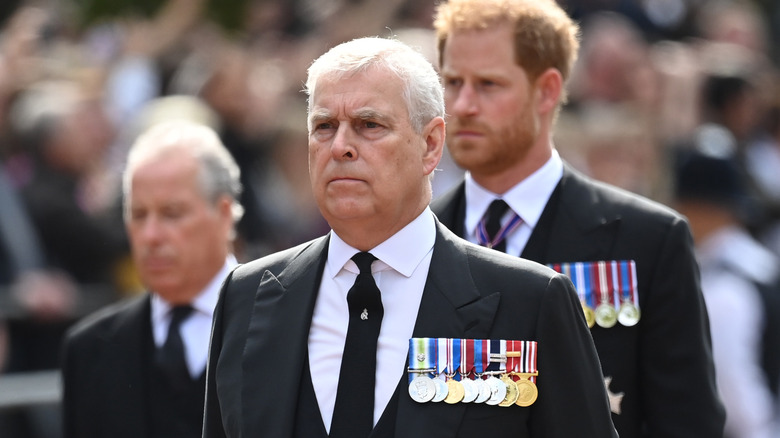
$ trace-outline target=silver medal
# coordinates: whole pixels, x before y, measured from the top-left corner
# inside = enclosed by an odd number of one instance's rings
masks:
[[[449,387],[444,380],[439,378],[434,378],[436,379],[432,379],[435,385],[435,394],[432,400],[434,402],[440,402],[444,400],[447,396],[449,391]]]
[[[464,390],[464,397],[462,401],[464,403],[470,403],[476,400],[479,394],[479,390],[475,381],[472,380],[467,377],[463,377],[461,380]]]
[[[507,390],[506,385],[496,377],[492,376],[485,380],[490,390],[490,397],[484,402],[490,405],[497,405],[505,399]]]
[[[436,387],[433,381],[429,376],[419,375],[413,379],[409,386],[409,394],[413,400],[419,403],[424,403],[432,400],[436,392]]]
[[[474,403],[485,403],[491,396],[491,390],[486,381],[478,377],[474,382],[477,387],[479,392],[477,397]]]

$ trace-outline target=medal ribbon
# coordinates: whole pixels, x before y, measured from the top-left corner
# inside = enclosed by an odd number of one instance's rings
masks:
[[[587,264],[578,262],[572,264],[578,280],[578,287],[581,287],[585,296],[586,302],[591,308],[595,308],[597,304],[596,301],[595,291],[593,287],[592,277],[590,269],[587,268]]]
[[[477,230],[477,237],[480,245],[491,248],[493,247],[503,240],[519,226],[522,222],[522,220],[516,212],[512,211],[512,217],[509,222],[502,226],[496,234],[495,238],[491,241],[486,230],[486,218],[483,218],[479,223]]]
[[[474,365],[475,353],[475,339],[462,339],[461,342],[461,354],[460,373],[463,378],[468,378]]]
[[[451,374],[453,379],[460,381],[460,376],[455,370],[460,367],[461,359],[461,339],[447,339],[447,367],[446,372],[449,377]]]
[[[447,363],[448,357],[448,343],[449,339],[445,338],[436,338],[437,346],[437,358],[438,356],[436,375],[437,377],[446,372]]]
[[[409,343],[409,371],[408,375],[410,383],[418,374],[424,374],[422,373],[416,373],[411,370],[417,370],[436,369],[436,364],[433,362],[437,359],[436,348],[436,339],[430,338],[410,338]]]
[[[537,372],[537,341],[523,341],[513,340],[507,341],[507,371],[509,372],[533,374]],[[536,376],[532,375],[528,377],[530,381],[536,383]],[[519,352],[519,355],[509,355],[509,352]]]
[[[586,264],[581,262],[576,262],[572,263],[562,263],[550,264],[547,266],[558,272],[568,276],[574,285],[579,297],[581,303],[592,308],[596,307],[595,298],[591,284],[591,276],[589,271],[586,267]]]
[[[478,376],[482,374],[486,369],[488,365],[489,349],[489,345],[487,340],[473,340],[474,346],[474,368],[475,372]]]
[[[594,293],[598,293],[598,304],[605,304],[609,302],[608,292],[606,283],[605,272],[604,272],[602,262],[595,263],[590,263],[589,265],[591,272],[591,277],[593,284]]]
[[[619,262],[620,282],[620,287],[622,298],[625,301],[631,302],[638,308],[639,304],[638,303],[637,282],[636,277],[636,263],[632,260],[624,261]]]
[[[489,339],[488,342],[488,358],[489,364],[486,371],[505,371],[506,361],[502,361],[493,356],[501,356],[506,359],[506,340]]]

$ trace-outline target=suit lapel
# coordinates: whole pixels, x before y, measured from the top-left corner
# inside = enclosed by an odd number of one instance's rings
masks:
[[[534,229],[523,252],[522,257],[542,263],[594,260],[609,252],[614,243],[620,220],[619,216],[608,214],[603,206],[602,199],[584,183],[583,176],[565,164],[563,176],[547,204],[537,225]]]
[[[487,296],[481,296],[475,285],[470,270],[456,267],[468,267],[466,243],[437,222],[437,235],[428,276],[418,314],[413,336],[418,337],[459,338],[487,338],[492,325],[493,319],[498,307],[500,296],[498,292]],[[417,404],[407,394],[406,379],[402,379],[399,390],[398,413],[396,424],[396,436],[401,437],[415,436],[442,437],[456,437],[459,423],[451,419],[461,417],[466,407],[463,403],[444,406],[438,403]]]
[[[326,235],[298,254],[278,276],[265,272],[258,287],[248,328],[243,367],[242,405],[246,436],[292,436],[294,428],[294,415],[307,348],[309,330],[319,283],[325,264],[328,239]],[[254,414],[256,410],[279,414],[261,418]],[[276,388],[273,382],[277,378],[284,384]]]

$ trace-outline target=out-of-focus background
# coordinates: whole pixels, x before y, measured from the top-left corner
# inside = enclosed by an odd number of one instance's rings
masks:
[[[303,84],[309,62],[333,45],[360,36],[395,36],[423,50],[436,65],[431,20],[434,0],[1,0],[0,5],[0,438],[56,438],[60,436],[58,360],[61,335],[76,320],[114,301],[144,291],[134,273],[121,216],[120,178],[126,150],[137,134],[157,120],[187,116],[216,128],[241,167],[246,214],[238,226],[237,258],[246,261],[315,237],[328,230],[310,195],[307,168],[307,141]],[[557,121],[556,144],[563,157],[588,175],[671,205],[674,191],[674,159],[680,147],[728,148],[749,181],[750,194],[744,224],[766,248],[780,255],[780,93],[777,67],[780,60],[780,3],[774,0],[560,0],[561,5],[582,25],[582,49],[570,86],[570,99]],[[435,197],[453,185],[462,175],[446,155],[434,180]]]

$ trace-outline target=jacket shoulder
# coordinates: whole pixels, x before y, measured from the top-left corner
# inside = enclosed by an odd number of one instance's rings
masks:
[[[144,307],[148,306],[149,298],[148,292],[136,297],[127,298],[98,310],[91,314],[83,318],[67,330],[66,339],[70,340],[87,337],[105,333],[114,330],[121,320],[133,314],[140,312]]]

